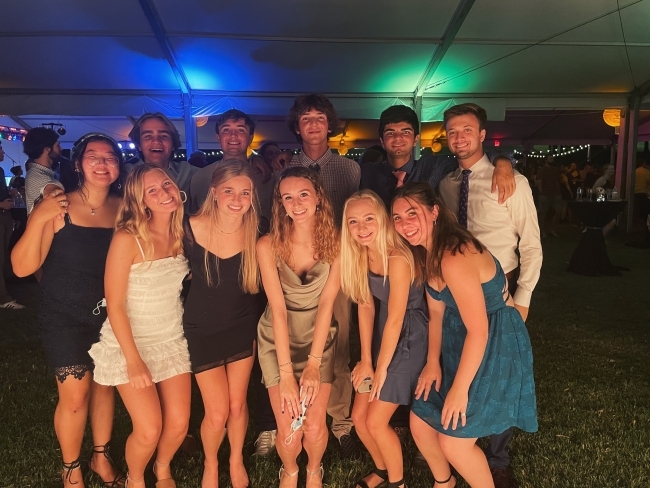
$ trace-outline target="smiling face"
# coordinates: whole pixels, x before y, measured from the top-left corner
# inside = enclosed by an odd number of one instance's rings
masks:
[[[474,162],[479,159],[483,155],[482,144],[486,134],[485,130],[480,129],[479,119],[472,114],[465,114],[453,117],[446,122],[446,130],[449,149],[460,161],[467,160]]]
[[[143,156],[145,163],[149,163],[164,169],[168,167],[174,148],[171,132],[164,122],[156,118],[152,118],[145,121],[142,125],[140,131],[140,147],[139,149]]]
[[[419,135],[416,136],[414,129],[410,123],[406,122],[399,122],[397,123],[390,123],[385,126],[381,141],[382,145],[391,159],[400,158],[406,156],[410,156],[414,146],[416,145],[419,139]]]
[[[299,134],[305,144],[310,145],[320,145],[327,141],[329,133],[329,129],[327,115],[323,112],[313,109],[311,109],[299,116],[297,134]]]
[[[99,187],[106,187],[111,185],[118,178],[120,170],[119,165],[119,158],[114,152],[113,147],[108,142],[102,141],[92,141],[87,144],[81,160],[81,169],[77,162],[77,169],[83,172],[84,182]]]
[[[253,138],[250,134],[250,129],[246,124],[244,119],[229,119],[220,126],[217,138],[222,148],[224,155],[224,159],[245,159],[248,147],[251,143]]]
[[[211,188],[211,192],[217,203],[217,208],[222,216],[238,216],[242,218],[250,209],[252,204],[253,186],[251,180],[245,176],[235,176],[214,187]]]
[[[393,202],[392,209],[393,220],[396,231],[413,246],[424,246],[429,250],[431,246],[431,237],[435,221],[438,215],[437,205],[431,210],[411,198],[398,198]]]
[[[153,213],[171,213],[178,209],[181,203],[180,193],[178,187],[164,171],[152,170],[144,174],[143,178],[144,194],[143,200],[146,207]]]
[[[279,185],[279,190],[282,203],[287,214],[294,222],[304,222],[314,217],[320,199],[311,181],[307,178],[295,177],[289,177],[282,179]]]
[[[359,244],[363,246],[372,246],[376,241],[379,231],[379,223],[377,215],[377,209],[373,202],[367,198],[349,202],[346,209],[345,216],[345,222],[348,227],[348,230],[352,238]]]

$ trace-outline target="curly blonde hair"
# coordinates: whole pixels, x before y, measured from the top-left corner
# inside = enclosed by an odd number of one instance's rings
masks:
[[[123,230],[127,233],[143,241],[144,245],[145,261],[152,260],[154,254],[153,241],[149,229],[148,222],[150,214],[144,202],[145,189],[144,184],[144,177],[148,172],[157,171],[169,178],[167,173],[162,169],[151,164],[136,165],[127,178],[124,189],[124,197],[119,207],[116,220],[115,231]],[[173,238],[172,253],[173,258],[182,253],[183,225],[183,205],[179,202],[178,208],[172,212],[170,224],[170,234]],[[176,183],[170,178],[174,186],[178,189]]]
[[[347,210],[350,203],[362,200],[367,200],[373,205],[378,226],[376,241],[377,250],[381,256],[383,269],[385,269],[384,284],[387,278],[389,256],[403,256],[409,264],[411,284],[415,281],[417,275],[412,254],[407,243],[397,233],[389,218],[384,203],[376,193],[368,189],[355,192],[345,203],[343,214],[343,222],[341,236],[341,290],[353,301],[358,304],[366,304],[373,300],[368,281],[368,247],[358,243],[351,234],[347,222]]]
[[[210,221],[211,228],[216,229],[219,223],[219,211],[215,197],[211,190],[237,176],[243,176],[249,179],[251,184],[251,206],[243,216],[242,225],[245,233],[244,244],[240,266],[240,285],[243,292],[251,294],[260,293],[260,277],[256,251],[256,244],[259,233],[258,229],[260,209],[257,193],[254,182],[254,174],[250,164],[237,160],[231,159],[218,163],[212,175],[209,194],[196,216],[206,218]],[[213,232],[209,232],[208,242],[204,251],[204,270],[208,285],[212,285],[214,281],[210,271],[208,250]],[[217,274],[216,281],[218,285],[220,280],[219,276],[218,257],[214,255],[215,267]]]
[[[291,265],[292,257],[292,248],[290,236],[293,225],[293,221],[287,213],[283,205],[279,187],[282,180],[291,177],[307,179],[313,186],[319,200],[316,210],[313,240],[314,260],[322,260],[331,264],[339,256],[339,233],[335,225],[333,209],[324,189],[319,174],[308,168],[300,166],[294,166],[285,169],[278,178],[274,188],[272,210],[272,223],[270,233],[271,243],[277,255],[286,263]]]

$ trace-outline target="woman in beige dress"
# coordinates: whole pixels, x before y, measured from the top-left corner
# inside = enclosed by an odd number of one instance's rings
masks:
[[[280,175],[274,191],[272,232],[258,241],[257,250],[262,280],[268,299],[268,305],[258,327],[258,349],[264,384],[268,390],[278,429],[276,447],[283,464],[279,474],[281,488],[296,488],[298,479],[297,458],[303,447],[308,454],[306,488],[318,488],[322,486],[323,470],[321,460],[327,445],[326,409],[333,379],[334,356],[337,328],[332,319],[333,303],[340,289],[339,250],[338,234],[334,223],[332,207],[325,194],[318,173],[306,168],[291,166]],[[302,415],[302,404],[306,405],[306,416]]]

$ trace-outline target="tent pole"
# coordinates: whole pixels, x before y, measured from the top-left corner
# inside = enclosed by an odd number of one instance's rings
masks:
[[[196,124],[195,120],[192,116],[192,110],[191,96],[188,94],[183,94],[183,100],[184,120],[185,128],[186,150],[186,158],[189,159],[192,152],[198,149],[198,137]]]
[[[423,104],[422,95],[414,97],[414,109],[418,118],[419,125],[418,132],[420,133],[420,137],[413,150],[413,159],[416,160],[420,158],[422,143],[421,135],[422,121],[422,108]]]
[[[629,130],[628,139],[627,162],[627,172],[626,176],[627,188],[626,196],[628,201],[627,210],[627,233],[631,232],[633,226],[634,212],[634,198],[635,176],[637,153],[638,127],[640,106],[642,96],[638,94],[627,104],[631,107],[628,125]]]

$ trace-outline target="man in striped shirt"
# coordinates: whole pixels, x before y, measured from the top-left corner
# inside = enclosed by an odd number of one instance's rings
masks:
[[[46,127],[35,127],[26,134],[23,144],[23,151],[30,159],[31,163],[25,178],[25,191],[27,212],[30,213],[37,202],[57,188],[64,189],[52,168],[53,163],[61,154],[61,148],[57,133]]]

